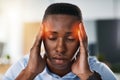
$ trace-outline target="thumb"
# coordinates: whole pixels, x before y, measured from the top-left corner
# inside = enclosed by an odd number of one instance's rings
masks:
[[[47,55],[45,54],[44,53],[43,59],[45,62],[46,64],[47,59]]]

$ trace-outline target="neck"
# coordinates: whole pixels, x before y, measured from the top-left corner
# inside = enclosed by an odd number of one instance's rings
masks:
[[[51,64],[48,62],[47,61],[47,66],[50,71],[51,72],[60,76],[61,77],[65,75],[71,71],[71,65],[67,65],[67,67],[66,68],[62,68],[60,69],[56,67],[54,66],[56,65]]]

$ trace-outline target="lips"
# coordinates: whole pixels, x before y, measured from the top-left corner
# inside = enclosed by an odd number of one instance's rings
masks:
[[[64,60],[67,58],[65,56],[61,55],[63,53],[55,53],[59,55],[55,55],[51,58],[55,59]]]
[[[58,58],[53,58],[53,59],[57,65],[58,63],[59,65],[64,64],[66,59],[65,58],[57,57]]]
[[[56,57],[52,59],[64,60],[65,60],[65,58],[57,57]]]

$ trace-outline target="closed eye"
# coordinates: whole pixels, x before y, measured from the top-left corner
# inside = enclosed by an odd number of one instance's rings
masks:
[[[55,37],[48,37],[48,39],[54,41],[58,39]]]
[[[74,41],[76,39],[72,36],[70,36],[66,38],[68,39],[66,40],[70,41]]]
[[[48,39],[53,41],[57,40],[57,36],[50,34],[49,36],[48,34]]]

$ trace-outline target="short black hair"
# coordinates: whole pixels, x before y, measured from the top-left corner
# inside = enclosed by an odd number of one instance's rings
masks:
[[[64,14],[76,16],[78,19],[78,20],[82,21],[82,14],[80,8],[75,5],[68,3],[54,3],[50,5],[50,7],[49,5],[45,11],[45,13],[43,17],[43,22],[45,20],[48,15],[59,14]]]

